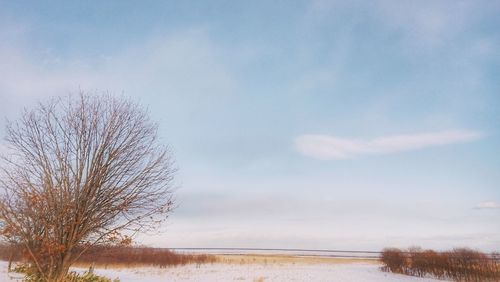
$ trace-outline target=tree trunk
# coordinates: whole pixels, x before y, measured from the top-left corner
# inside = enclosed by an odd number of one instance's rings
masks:
[[[50,271],[51,275],[47,278],[50,282],[54,281],[55,282],[64,282],[66,279],[69,270],[70,264],[71,253],[70,252],[66,252],[60,256],[62,257],[56,261],[56,263],[51,267],[54,268]]]

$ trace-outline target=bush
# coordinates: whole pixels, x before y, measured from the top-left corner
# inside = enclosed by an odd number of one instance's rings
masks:
[[[405,269],[407,268],[407,263],[406,258],[401,250],[393,248],[393,249],[385,249],[381,256],[381,259],[384,263],[384,270],[396,273],[405,273]]]
[[[187,254],[177,253],[166,249],[162,249],[143,247],[117,246],[92,246],[77,259],[76,265],[87,266],[93,265],[106,267],[109,266],[153,266],[164,267],[189,264],[196,264],[213,263],[216,261],[216,257],[212,255],[200,254]],[[20,262],[23,261],[23,248],[20,246],[6,245],[0,245],[0,260]]]
[[[20,246],[12,245],[0,244],[0,260],[7,261],[20,261],[22,258],[23,251],[21,247]]]
[[[117,279],[112,280],[106,277],[96,275],[91,272],[87,271],[82,274],[79,274],[75,272],[69,272],[65,279],[66,282],[118,282],[121,280]],[[28,264],[22,264],[15,267],[12,271],[18,273],[25,275],[22,281],[29,282],[40,282],[45,281],[37,276],[33,268]]]
[[[432,276],[441,279],[451,279],[455,281],[500,281],[500,263],[495,254],[489,256],[483,253],[465,248],[457,249],[446,252],[438,252],[431,250],[423,250],[419,248],[412,248],[406,251],[398,249],[385,249],[381,255],[381,260],[383,264],[382,270],[409,275],[421,277]]]
[[[74,272],[70,272],[68,276],[68,282],[119,282],[120,280],[116,278],[117,279],[112,280],[108,278],[101,276],[96,275],[92,273],[88,272],[83,273],[83,275]]]

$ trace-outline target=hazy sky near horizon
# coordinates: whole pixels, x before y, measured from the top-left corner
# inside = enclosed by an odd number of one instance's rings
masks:
[[[159,121],[161,138],[173,148],[179,169],[176,180],[178,206],[160,235],[138,237],[139,242],[163,247],[246,247],[379,249],[385,246],[420,246],[438,248],[468,246],[485,250],[500,250],[500,28],[500,1],[317,1],[0,1],[0,114],[14,120],[23,107],[32,107],[37,101],[82,90],[97,93],[105,91],[130,97],[148,107],[154,120]]]

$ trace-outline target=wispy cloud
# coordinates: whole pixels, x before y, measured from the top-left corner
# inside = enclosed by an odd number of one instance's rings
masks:
[[[421,149],[434,146],[458,143],[463,143],[472,141],[482,138],[482,133],[468,130],[447,130],[447,131],[385,136],[369,140],[365,140],[348,138],[341,138],[329,135],[316,135],[310,134],[298,136],[295,140],[295,148],[303,155],[323,160],[346,159],[357,157],[363,155],[386,154],[404,151],[409,151]]]
[[[138,96],[157,96],[169,97],[169,102],[178,106],[202,107],[198,104],[208,103],[214,100],[212,95],[227,96],[234,92],[236,81],[224,62],[222,54],[227,52],[210,38],[208,30],[202,29],[185,29],[165,35],[151,35],[139,43],[127,45],[111,54],[104,54],[90,58],[75,56],[62,60],[58,56],[36,55],[25,41],[26,34],[22,31],[6,36],[5,27],[0,27],[0,39],[5,38],[9,40],[0,40],[0,92],[4,100],[0,107],[0,112],[5,113],[45,96],[65,95],[80,88],[86,91],[107,91],[118,94],[123,92],[127,95]]]
[[[478,204],[475,208],[476,209],[500,209],[500,203],[493,201],[486,201]]]

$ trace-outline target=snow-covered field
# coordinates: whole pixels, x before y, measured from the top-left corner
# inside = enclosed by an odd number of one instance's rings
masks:
[[[96,274],[103,275],[112,279],[118,278],[123,282],[140,282],[150,281],[154,282],[165,281],[204,281],[208,282],[217,281],[320,281],[345,282],[360,282],[364,281],[379,282],[386,282],[401,281],[406,282],[443,281],[441,280],[419,278],[382,272],[376,264],[359,263],[333,264],[270,264],[266,265],[258,264],[221,264],[217,263],[198,266],[194,265],[189,265],[164,269],[146,267],[142,268],[104,269],[95,269]],[[0,281],[17,281],[11,278],[12,274],[7,273],[7,262],[0,262]]]

